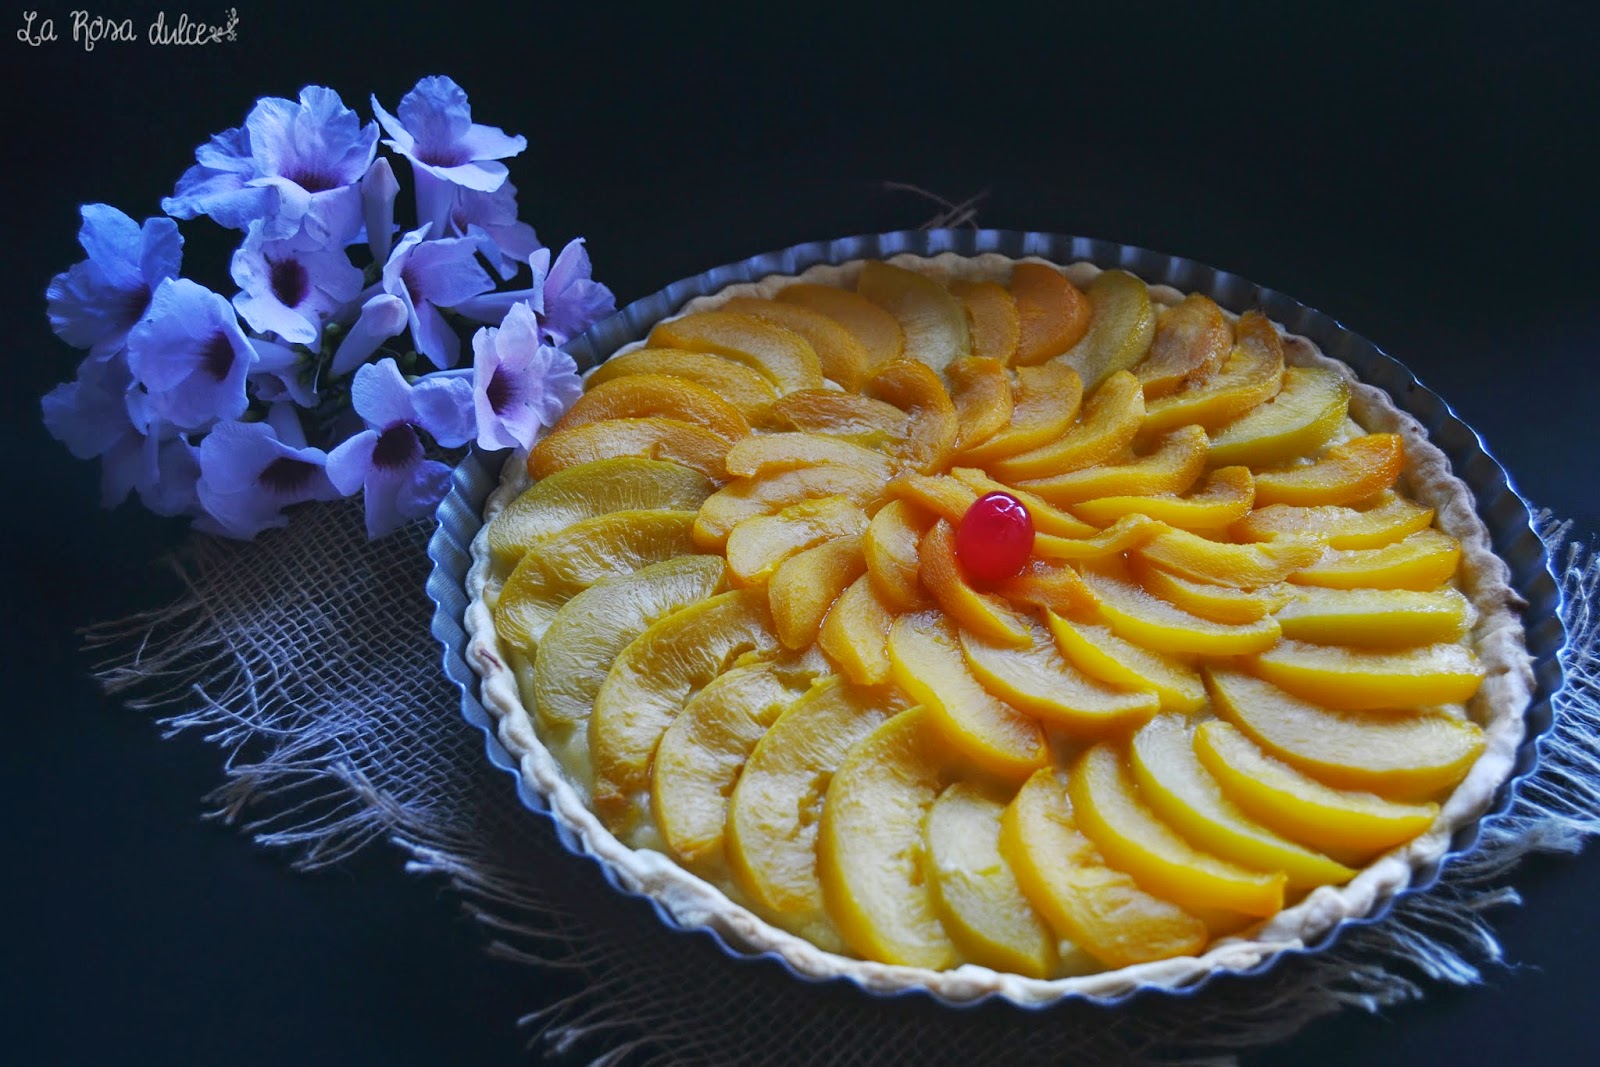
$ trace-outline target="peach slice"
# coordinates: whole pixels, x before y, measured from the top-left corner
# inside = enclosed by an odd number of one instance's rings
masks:
[[[757,478],[737,479],[707,497],[700,507],[693,530],[694,543],[703,551],[722,552],[733,528],[748,518],[775,513],[783,508],[808,499],[841,495],[870,511],[882,495],[883,483],[870,472],[835,463],[795,469]]]
[[[1075,568],[1066,563],[1044,560],[1033,560],[1018,575],[990,584],[991,591],[1016,605],[1025,605],[1066,615],[1093,614],[1099,602]]]
[[[1209,297],[1197,293],[1188,295],[1178,306],[1163,309],[1158,315],[1154,338],[1148,355],[1132,369],[1142,382],[1146,401],[1171,393],[1183,385],[1204,381],[1220,370],[1233,346],[1233,329],[1224,313]]]
[[[1190,726],[1182,717],[1168,714],[1154,718],[1134,735],[1130,752],[1132,773],[1141,797],[1155,813],[1195,845],[1230,862],[1258,871],[1284,871],[1289,891],[1308,890],[1324,884],[1341,884],[1353,877],[1356,871],[1291,841],[1251,818],[1230,798],[1195,753]]]
[[[1183,425],[1196,424],[1212,429],[1248,412],[1276,396],[1283,384],[1285,369],[1282,339],[1270,321],[1258,313],[1248,312],[1235,323],[1235,346],[1218,373],[1205,380],[1148,401],[1144,428],[1146,432],[1163,432]]]
[[[1349,382],[1334,369],[1292,366],[1285,369],[1282,388],[1273,399],[1216,429],[1211,436],[1210,461],[1213,466],[1244,465],[1259,467],[1285,463],[1297,457],[1313,455],[1325,445],[1345,421],[1350,398]]]
[[[817,637],[819,647],[845,676],[859,685],[881,685],[889,679],[888,634],[895,615],[878,596],[869,577],[864,575],[848,585],[835,601],[824,619]]]
[[[727,439],[701,426],[671,418],[652,417],[610,419],[549,433],[534,446],[527,459],[527,468],[531,478],[542,479],[562,470],[600,460],[624,457],[636,457],[671,462],[697,471],[719,482],[726,478],[724,458],[730,446]]]
[[[1020,365],[1033,365],[1052,359],[1066,352],[1082,340],[1091,327],[1096,305],[1057,269],[1047,264],[1025,262],[1014,265],[1010,286],[1019,317],[1019,336],[1014,362]]]
[[[1073,504],[1070,509],[1080,518],[1102,527],[1130,514],[1144,514],[1171,527],[1194,531],[1219,530],[1245,517],[1251,510],[1254,500],[1254,480],[1247,466],[1222,467],[1209,473],[1201,489],[1187,496],[1171,495],[1143,496],[1106,496]]]
[[[1335,549],[1376,549],[1408,537],[1431,526],[1435,511],[1391,492],[1386,491],[1356,507],[1333,505],[1306,507],[1278,504],[1255,510],[1230,529],[1240,540],[1269,541],[1281,538],[1314,538]]]
[[[1145,589],[1186,612],[1221,623],[1232,624],[1247,624],[1260,621],[1287,602],[1294,595],[1285,587],[1277,585],[1251,591],[1187,579],[1136,558],[1131,563],[1133,574]]]
[[[664,417],[697,424],[733,442],[749,435],[751,426],[739,409],[706,387],[688,379],[669,375],[638,373],[593,383],[552,428],[554,432],[608,419]]]
[[[1195,713],[1206,704],[1206,690],[1200,675],[1185,662],[1137,646],[1119,637],[1108,627],[1095,623],[1067,619],[1049,611],[1045,617],[1058,646],[1071,664],[1086,674],[1110,685],[1138,692],[1154,692],[1158,698],[1161,710]]]
[[[1119,554],[1142,545],[1163,530],[1162,525],[1140,514],[1132,514],[1123,517],[1109,528],[1094,535],[1075,539],[1036,535],[1034,549],[1035,554],[1044,559],[1082,561],[1097,559]]]
[[[1316,643],[1391,649],[1459,640],[1466,630],[1472,610],[1464,595],[1452,589],[1422,592],[1398,590],[1305,588],[1275,612],[1286,638]]]
[[[1198,426],[1187,426],[1162,438],[1155,450],[1147,455],[1116,463],[1104,463],[1088,469],[1075,470],[1041,479],[1021,481],[1019,486],[1054,504],[1069,505],[1101,497],[1149,496],[1181,493],[1189,489],[1205,470],[1208,441],[1206,432]]]
[[[490,521],[486,537],[495,566],[509,572],[529,546],[582,520],[613,511],[654,509],[687,510],[699,508],[715,487],[705,475],[676,464],[638,458],[617,458],[562,471],[529,488]]]
[[[987,440],[1005,428],[1012,421],[1014,398],[1009,375],[1003,363],[995,359],[974,357],[953,362],[946,369],[946,375],[951,387],[949,392],[957,414],[958,432],[955,449],[959,451]]]
[[[1391,487],[1400,474],[1404,464],[1403,440],[1398,434],[1376,433],[1361,436],[1331,448],[1315,463],[1283,470],[1262,472],[1255,478],[1257,507],[1275,504],[1306,506],[1352,504]]]
[[[999,778],[1015,781],[1025,777],[1049,758],[1039,723],[989,694],[972,674],[965,661],[956,632],[947,620],[933,612],[898,617],[890,628],[889,649],[892,679],[906,694],[925,707],[930,722],[959,759]]]
[[[1307,702],[1247,673],[1213,667],[1206,672],[1216,712],[1270,754],[1334,788],[1371,791],[1391,800],[1415,801],[1433,797],[1457,785],[1484,749],[1483,733],[1475,724],[1444,711],[1428,710],[1400,715],[1334,711]]]
[[[836,677],[822,679],[779,716],[754,747],[730,796],[726,829],[728,858],[739,885],[764,907],[788,915],[822,910],[824,888],[818,877],[818,826],[821,806],[832,776],[852,747],[887,721],[891,710],[903,709],[890,692],[853,687]]]
[[[1101,733],[1140,722],[1157,712],[1158,699],[1154,693],[1113,688],[1083,674],[1064,660],[1047,628],[1030,619],[1030,646],[1017,648],[986,641],[967,631],[960,632],[961,647],[969,668],[982,685],[1001,700],[1039,719],[1043,724],[1077,732]]]
[[[897,360],[879,366],[869,375],[862,392],[869,397],[889,403],[907,412],[911,416],[902,454],[917,470],[927,473],[942,468],[950,456],[959,432],[959,423],[954,405],[938,374],[922,363],[912,360]]]
[[[905,336],[897,320],[891,314],[858,293],[829,286],[802,283],[789,286],[776,295],[775,300],[815,310],[832,318],[850,331],[867,352],[870,367],[905,356]]]
[[[924,534],[933,522],[905,500],[891,500],[874,515],[863,538],[863,548],[869,577],[878,595],[889,610],[895,613],[922,609],[929,605],[919,579],[919,545]]]
[[[722,310],[750,315],[765,322],[791,330],[809,343],[817,355],[822,374],[848,391],[856,390],[874,361],[856,336],[835,319],[821,312],[795,303],[748,297],[736,297],[722,304]]]
[[[1023,894],[1012,870],[999,851],[1000,822],[1007,803],[971,782],[957,782],[944,789],[928,812],[924,831],[925,845],[934,873],[935,900],[945,928],[967,959],[1003,972],[1038,978],[1050,977],[1057,969],[1058,954],[1053,936]]]
[[[965,483],[949,476],[908,473],[893,478],[885,488],[891,497],[910,502],[954,524],[959,524],[968,509],[978,499],[979,493]]]
[[[779,394],[766,376],[744,365],[711,353],[689,352],[668,348],[642,348],[611,357],[588,374],[586,384],[591,388],[616,379],[637,374],[673,376],[703,386],[732,405],[753,425],[769,425],[772,407]]]
[[[1255,589],[1281,582],[1290,574],[1314,563],[1324,551],[1320,544],[1299,540],[1286,540],[1263,543],[1240,544],[1212,541],[1191,532],[1169,528],[1161,530],[1135,551],[1138,559],[1195,580],[1246,589]]]
[[[1127,372],[1119,371],[1111,375],[1088,399],[1080,422],[1057,441],[1026,452],[999,458],[983,464],[990,474],[1001,480],[1037,479],[1085,468],[1106,460],[1132,443],[1145,413],[1139,380]]]
[[[880,450],[905,438],[909,424],[909,415],[893,405],[858,394],[829,390],[803,390],[784,395],[773,407],[773,416],[779,427],[815,434],[841,438],[864,447]]]
[[[727,540],[725,552],[729,569],[738,585],[749,586],[764,585],[779,566],[795,554],[836,537],[860,533],[867,526],[867,515],[857,504],[842,495],[799,501],[772,515],[760,515],[745,520],[733,528]]]
[[[1442,643],[1400,651],[1369,651],[1284,640],[1276,647],[1258,656],[1247,668],[1261,678],[1297,696],[1333,709],[1358,710],[1424,707],[1465,701],[1475,694],[1486,671],[1474,653],[1460,644]]]
[[[1010,862],[1025,895],[1059,936],[1066,936],[1106,966],[1116,968],[1149,961],[1198,954],[1210,938],[1203,920],[1141,889],[1128,874],[1111,869],[1075,824],[1067,783],[1059,769],[1040,769],[1023,785],[1001,817],[1000,852]]]
[[[1023,647],[1029,643],[1029,633],[1026,619],[1013,610],[1007,602],[998,596],[975,589],[957,558],[954,526],[940,518],[921,539],[918,552],[920,581],[946,614],[957,624],[988,640],[1015,647]]]
[[[1151,346],[1155,332],[1156,314],[1145,283],[1130,273],[1118,270],[1101,272],[1090,284],[1086,292],[1093,309],[1087,333],[1059,359],[1077,370],[1087,389],[1093,389],[1112,374],[1132,368],[1144,358]]]
[[[724,462],[729,476],[756,477],[798,468],[832,464],[859,468],[886,482],[895,472],[894,462],[882,453],[836,438],[800,432],[782,432],[749,436],[728,449]]]
[[[747,315],[726,311],[707,311],[689,314],[660,323],[650,333],[648,345],[698,352],[715,353],[764,375],[780,394],[800,389],[820,388],[824,384],[820,361],[811,344],[794,331]]]
[[[810,646],[817,638],[825,616],[846,588],[866,573],[861,535],[852,533],[802,551],[782,563],[773,574],[768,587],[769,600],[775,626],[781,642],[786,648],[799,649]]]
[[[1148,592],[1128,577],[1125,567],[1100,566],[1086,567],[1081,575],[1091,592],[1098,598],[1100,614],[1119,637],[1154,652],[1215,656],[1247,655],[1271,648],[1280,638],[1279,622],[1270,615],[1251,623],[1228,624],[1191,614]]]
[[[1456,539],[1433,529],[1424,529],[1391,544],[1371,549],[1332,549],[1315,563],[1290,575],[1289,581],[1302,585],[1335,588],[1401,589],[1423,591],[1434,589],[1448,581],[1456,571],[1461,553],[1460,544]]]
[[[1370,793],[1334,789],[1266,754],[1232,724],[1217,720],[1201,723],[1194,736],[1194,753],[1231,799],[1246,812],[1283,835],[1360,865],[1372,856],[1414,838],[1429,827],[1438,813],[1437,803],[1408,804],[1385,800]]]
[[[896,317],[905,336],[905,358],[916,360],[940,372],[952,362],[971,356],[972,348],[966,313],[963,304],[939,283],[923,275],[873,259],[863,265],[857,284],[857,292]]]
[[[950,470],[950,476],[970,488],[975,497],[995,492],[1005,492],[1024,504],[1030,512],[1037,533],[1054,537],[1081,538],[1094,536],[1099,532],[1097,528],[1050,504],[1039,497],[1017,487],[994,480],[979,468],[955,467]]]
[[[961,300],[967,314],[974,356],[996,360],[1003,365],[1011,364],[1017,352],[1020,338],[1020,318],[1016,299],[1002,286],[993,282],[956,279],[949,283],[949,290]]]
[[[1130,874],[1141,887],[1186,909],[1216,909],[1262,918],[1282,910],[1286,874],[1252,871],[1195,848],[1151,811],[1141,798],[1119,747],[1104,741],[1081,755],[1068,774],[1068,792],[1077,824],[1109,864]]]
[[[962,463],[975,464],[1030,451],[1057,440],[1071,428],[1078,415],[1083,393],[1082,381],[1071,368],[1058,363],[1050,363],[1035,367],[1018,368],[1011,424],[985,441],[967,448],[960,456]]]

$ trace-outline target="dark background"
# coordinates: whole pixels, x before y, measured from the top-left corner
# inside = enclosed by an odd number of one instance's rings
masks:
[[[0,1004],[0,1058],[17,1063],[514,1063],[520,1054],[515,1017],[542,1004],[539,975],[485,959],[478,936],[439,886],[404,875],[386,846],[338,872],[305,877],[226,826],[201,821],[201,796],[219,781],[219,756],[194,737],[163,742],[149,718],[99,696],[74,628],[163,603],[174,590],[154,561],[184,530],[136,510],[98,511],[95,467],[73,461],[39,426],[37,397],[70,374],[77,356],[48,333],[42,293],[50,276],[78,260],[76,204],[105,199],[139,218],[152,214],[207,135],[240,123],[256,97],[327,83],[365,115],[370,91],[391,108],[420,75],[449,72],[471,93],[476,119],[528,135],[529,150],[510,164],[528,218],[548,245],[586,235],[598,276],[626,303],[684,275],[798,241],[915,226],[933,211],[884,181],[911,182],[955,201],[984,190],[983,225],[1087,234],[1177,253],[1237,272],[1332,314],[1399,357],[1478,429],[1527,497],[1596,536],[1600,318],[1596,173],[1600,147],[1600,86],[1589,6],[1371,9],[1341,4],[1314,15],[1257,7],[1056,4],[1042,21],[998,6],[820,10],[659,6],[646,16],[591,4],[291,5],[239,0],[239,43],[190,49],[102,43],[90,53],[70,40],[71,5],[28,0],[64,39],[32,49],[14,39],[24,5],[0,9],[4,183],[5,406],[6,707],[0,778],[9,900]],[[1527,904],[1495,916],[1514,966],[1470,992],[1431,987],[1425,1004],[1322,1023],[1250,1063],[1590,1062],[1598,1040],[1600,849],[1579,858],[1532,861],[1517,876]],[[206,262],[204,222],[187,225],[186,272],[222,288],[221,261]],[[147,25],[158,6],[105,0],[93,11]],[[224,3],[166,6],[216,22]]]

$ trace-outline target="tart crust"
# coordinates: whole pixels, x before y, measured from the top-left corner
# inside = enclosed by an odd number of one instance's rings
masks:
[[[945,971],[877,963],[831,953],[764,921],[659,851],[626,847],[602,824],[541,742],[519,692],[516,675],[496,635],[490,608],[499,591],[488,560],[487,523],[531,484],[522,450],[507,457],[499,483],[486,503],[467,579],[467,660],[482,679],[482,703],[497,720],[499,739],[518,760],[521,774],[585,851],[602,861],[623,888],[652,898],[684,927],[708,926],[741,952],[778,954],[797,973],[817,980],[844,976],[875,992],[920,989],[957,1004],[996,994],[1022,1005],[1036,1005],[1069,996],[1115,997],[1142,986],[1180,990],[1219,971],[1246,971],[1279,952],[1309,945],[1343,919],[1368,916],[1447,852],[1453,833],[1479,819],[1513,769],[1535,683],[1518,612],[1524,603],[1510,586],[1508,566],[1491,550],[1488,531],[1475,512],[1473,495],[1416,419],[1399,409],[1382,389],[1360,382],[1350,367],[1323,354],[1310,340],[1279,327],[1288,364],[1333,368],[1351,384],[1350,414],[1366,431],[1400,433],[1406,447],[1405,490],[1415,500],[1437,510],[1436,525],[1461,542],[1460,588],[1477,610],[1472,642],[1487,672],[1467,711],[1484,732],[1485,751],[1443,805],[1431,829],[1382,856],[1343,886],[1322,886],[1250,935],[1220,938],[1199,956],[1174,958],[1076,977],[1040,980],[969,964]],[[932,257],[898,255],[887,261],[943,281],[961,279],[1005,281],[1016,262],[1044,263],[1061,269],[1081,288],[1102,270],[1082,261],[1063,268],[1044,259],[945,253]],[[678,314],[709,310],[736,296],[768,297],[796,281],[852,288],[864,261],[858,260],[734,285],[689,302]],[[1177,304],[1186,294],[1166,285],[1150,285],[1151,300],[1159,304]],[[617,355],[643,346],[638,342],[619,349]]]

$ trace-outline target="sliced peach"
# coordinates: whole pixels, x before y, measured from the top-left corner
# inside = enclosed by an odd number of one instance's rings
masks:
[[[939,283],[921,274],[880,261],[870,260],[863,265],[857,284],[858,292],[893,315],[900,325],[906,340],[905,358],[914,359],[937,371],[973,353],[965,309],[961,302]]]
[[[1303,589],[1275,612],[1285,637],[1308,642],[1390,649],[1458,640],[1465,632],[1472,610],[1464,595],[1452,589],[1431,591],[1313,588]]]
[[[1391,544],[1372,549],[1332,549],[1315,563],[1290,575],[1288,580],[1300,585],[1340,588],[1402,589],[1424,591],[1436,588],[1449,580],[1457,569],[1461,552],[1458,540],[1433,529],[1423,529]]]
[[[992,641],[1013,646],[1025,646],[1029,640],[1027,622],[1001,597],[975,589],[957,558],[954,526],[941,518],[921,539],[918,552],[920,581],[946,614],[958,625]]]
[[[1045,617],[1061,651],[1072,664],[1086,674],[1110,685],[1129,690],[1156,693],[1161,709],[1189,713],[1197,712],[1206,703],[1206,690],[1198,672],[1181,660],[1144,649],[1117,636],[1109,627],[1096,623],[1068,619],[1049,611]]]
[[[878,596],[869,577],[864,575],[851,582],[834,602],[824,619],[817,637],[819,647],[845,676],[859,685],[880,685],[888,681],[890,666],[888,655],[888,634],[895,615]]]
[[[1140,722],[1157,712],[1158,698],[1154,692],[1124,690],[1105,685],[1073,668],[1061,655],[1048,628],[1029,619],[1030,644],[1023,649],[986,641],[964,629],[959,636],[968,667],[984,687],[1008,704],[1037,718],[1046,725],[1063,728],[1076,734],[1084,731],[1098,733]]]
[[[959,524],[966,512],[980,495],[965,483],[949,476],[908,473],[897,476],[888,483],[887,491],[892,498],[908,501],[954,524]]]
[[[952,401],[955,407],[959,429],[955,447],[957,451],[986,441],[1006,427],[1012,420],[1014,399],[1009,375],[1003,363],[995,359],[974,357],[953,362],[946,369]]]
[[[1189,489],[1205,470],[1208,440],[1205,430],[1197,426],[1188,426],[1166,435],[1149,454],[1121,462],[1106,463],[1041,479],[1020,481],[1019,486],[1054,504],[1067,505],[1102,497],[1146,496],[1181,493]]]
[[[1220,370],[1233,346],[1233,329],[1224,313],[1209,297],[1197,293],[1188,295],[1180,304],[1162,310],[1158,315],[1154,338],[1148,355],[1132,369],[1142,382],[1146,401],[1171,393],[1183,385],[1204,381]]]
[[[861,395],[833,390],[800,390],[781,397],[773,407],[773,416],[779,427],[815,434],[842,438],[864,447],[882,450],[904,438],[910,423],[907,413],[890,404]]]
[[[1020,319],[1016,299],[1002,286],[995,282],[954,279],[949,284],[949,288],[962,302],[967,314],[974,355],[982,358],[995,359],[1003,365],[1010,365],[1017,351],[1020,337]]]
[[[872,366],[903,357],[905,349],[904,333],[895,317],[858,293],[830,286],[801,283],[784,288],[774,297],[779,301],[809,308],[827,315],[849,330],[866,351]]]
[[[869,520],[861,507],[842,495],[799,501],[771,515],[757,515],[741,522],[729,533],[725,552],[729,569],[738,584],[747,586],[764,585],[779,566],[797,553],[837,537],[862,533]]]
[[[804,338],[816,352],[823,375],[851,392],[857,388],[874,361],[856,336],[835,319],[819,311],[790,302],[738,296],[722,304],[722,310],[747,314],[766,322],[786,328]]]
[[[1354,710],[1422,707],[1466,701],[1475,694],[1486,671],[1472,650],[1454,643],[1433,644],[1399,652],[1361,650],[1284,640],[1276,647],[1258,656],[1247,668],[1261,678],[1297,696],[1331,708]]]
[[[1042,363],[1066,352],[1079,342],[1089,330],[1095,309],[1094,303],[1057,269],[1046,264],[1025,262],[1014,265],[1010,286],[1019,317],[1019,338],[1014,362],[1024,366]]]
[[[537,443],[527,458],[528,473],[535,479],[541,479],[562,470],[604,459],[635,457],[671,462],[700,472],[709,478],[720,481],[726,478],[724,458],[730,446],[727,439],[701,426],[671,418],[653,417],[608,419],[550,433]]]
[[[1073,504],[1070,509],[1080,518],[1099,525],[1107,525],[1129,514],[1144,514],[1171,527],[1193,531],[1221,529],[1249,514],[1254,500],[1254,482],[1248,467],[1234,466],[1211,471],[1201,489],[1187,496],[1171,495],[1141,496],[1106,496]]]
[[[1034,553],[1042,559],[1085,561],[1119,554],[1138,547],[1157,535],[1163,528],[1160,524],[1140,514],[1132,514],[1123,517],[1109,528],[1094,535],[1075,539],[1040,535],[1035,536]]]
[[[1028,509],[1037,533],[1056,537],[1077,538],[1095,536],[1097,528],[1046,502],[1036,495],[993,479],[980,469],[965,467],[953,467],[949,474],[973,490],[976,495],[986,495],[993,492],[1004,492],[1014,497]]]
[[[886,481],[896,472],[894,462],[882,453],[836,438],[801,432],[784,432],[750,436],[732,446],[723,460],[730,477],[755,477],[798,468],[832,464],[855,467]]]
[[[1099,602],[1075,568],[1068,563],[1044,560],[1032,560],[1018,575],[991,584],[990,590],[1016,605],[1025,605],[1069,615],[1092,614]]]
[[[1221,623],[1244,624],[1258,622],[1286,603],[1293,594],[1285,587],[1276,585],[1250,591],[1237,588],[1190,580],[1136,558],[1131,563],[1133,575],[1146,590],[1189,613]]]
[[[1285,463],[1297,457],[1315,455],[1341,427],[1346,417],[1350,396],[1349,384],[1341,374],[1328,368],[1291,366],[1285,370],[1282,389],[1269,401],[1214,430],[1211,437],[1210,462],[1214,467],[1238,464],[1259,467]]]
[[[958,758],[998,777],[1014,781],[1024,778],[1049,758],[1039,723],[992,696],[974,677],[963,656],[956,631],[946,619],[932,612],[898,617],[890,628],[889,651],[892,677],[897,686],[927,709],[929,720]]]
[[[1304,701],[1263,680],[1238,671],[1214,667],[1206,670],[1216,712],[1272,755],[1334,788],[1372,791],[1386,798],[1410,801],[1431,798],[1454,786],[1462,779],[1484,749],[1483,732],[1473,723],[1443,711],[1432,709],[1406,714],[1335,711]]]
[[[891,500],[874,515],[864,536],[863,547],[869,576],[877,593],[888,609],[896,613],[928,607],[928,599],[919,580],[920,561],[918,556],[920,542],[933,520],[907,501]]]
[[[1112,374],[1132,368],[1146,356],[1154,337],[1156,314],[1145,283],[1133,275],[1117,269],[1101,272],[1088,286],[1087,295],[1092,306],[1092,314],[1087,332],[1060,360],[1077,370],[1087,389],[1093,389]]]
[[[912,360],[897,360],[878,366],[868,377],[862,389],[865,395],[899,407],[911,416],[902,455],[918,470],[927,473],[941,468],[947,463],[959,432],[959,425],[954,405],[939,376],[925,364]]]
[[[688,379],[669,375],[639,373],[593,383],[552,428],[552,433],[605,419],[664,417],[697,424],[733,442],[749,435],[751,426],[739,409],[706,387]]]
[[[1391,491],[1386,491],[1356,506],[1327,505],[1308,507],[1277,504],[1255,510],[1231,528],[1233,534],[1243,540],[1268,541],[1284,538],[1314,538],[1335,549],[1373,549],[1385,546],[1428,528],[1436,512]]]
[[[609,358],[588,374],[586,384],[591,387],[623,377],[638,374],[666,375],[687,380],[702,386],[729,402],[753,425],[768,426],[773,404],[778,398],[777,390],[766,376],[744,365],[711,353],[689,352],[671,348],[643,348]]]
[[[1214,720],[1200,724],[1194,736],[1194,753],[1230,798],[1244,811],[1279,833],[1360,865],[1375,854],[1412,839],[1430,826],[1438,812],[1437,803],[1396,803],[1365,792],[1334,789],[1267,754],[1229,722]]]
[[[1134,551],[1141,560],[1195,580],[1246,589],[1256,589],[1283,581],[1289,574],[1308,566],[1322,556],[1322,545],[1307,541],[1285,540],[1258,544],[1236,544],[1212,541],[1191,532],[1169,528],[1162,530]]]
[[[1280,391],[1285,374],[1284,351],[1281,337],[1270,321],[1257,312],[1248,312],[1235,323],[1235,346],[1215,375],[1166,395],[1148,401],[1144,428],[1146,432],[1163,432],[1183,425],[1198,424],[1209,429],[1220,426],[1271,399]]]
[[[959,457],[963,463],[974,464],[1030,451],[1055,441],[1071,428],[1078,415],[1083,393],[1082,381],[1074,370],[1059,363],[1049,363],[1036,367],[1018,368],[1011,424],[985,441],[967,448]]]
[[[722,552],[733,528],[748,518],[775,513],[783,508],[804,500],[837,495],[846,497],[869,511],[881,497],[883,484],[873,473],[842,465],[825,464],[785,471],[762,477],[736,479],[709,496],[700,507],[693,531],[695,543],[702,551]]]
[[[1046,767],[1035,773],[1018,792],[1001,817],[1000,853],[1010,862],[1025,895],[1058,935],[1067,937],[1106,966],[1116,968],[1154,960],[1198,954],[1210,938],[1205,922],[1174,904],[1145,892],[1128,874],[1110,868],[1075,823],[1064,772]]]
[[[816,640],[824,618],[846,587],[865,574],[865,562],[859,533],[840,537],[797,553],[779,566],[770,580],[768,594],[775,627],[783,646],[793,649],[806,648]]]
[[[982,464],[993,476],[1002,480],[1036,479],[1085,468],[1106,460],[1130,445],[1145,413],[1139,381],[1131,374],[1119,371],[1111,375],[1088,399],[1080,422],[1057,441],[1023,453],[1002,457]]]
[[[1134,644],[1156,652],[1216,656],[1246,655],[1268,649],[1278,641],[1281,630],[1273,616],[1242,624],[1221,623],[1189,613],[1148,592],[1128,576],[1124,567],[1094,566],[1085,568],[1082,575],[1088,588],[1099,600],[1099,613],[1117,635]]]
[[[1358,437],[1331,448],[1314,464],[1261,473],[1256,476],[1256,506],[1276,504],[1303,506],[1351,504],[1393,486],[1404,465],[1403,440],[1398,434],[1378,433]]]
[[[660,323],[651,331],[649,346],[715,353],[763,374],[781,394],[800,389],[818,389],[824,384],[820,362],[811,344],[794,331],[747,315],[726,311],[705,311],[686,315]]]

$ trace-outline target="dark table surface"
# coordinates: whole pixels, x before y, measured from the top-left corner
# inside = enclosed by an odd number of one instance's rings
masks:
[[[61,39],[33,47],[6,35],[5,178],[6,417],[7,707],[0,800],[9,830],[0,1046],[12,1063],[516,1063],[521,1050],[514,1019],[546,995],[539,975],[484,958],[479,936],[438,885],[408,877],[385,846],[332,873],[302,876],[231,828],[202,820],[202,795],[219,781],[219,755],[193,736],[163,741],[150,720],[99,695],[74,628],[163,603],[174,590],[154,559],[184,536],[181,526],[132,509],[97,510],[97,474],[43,434],[36,401],[76,360],[46,329],[42,293],[49,276],[77,260],[75,205],[105,199],[139,217],[154,213],[202,139],[241,120],[255,98],[328,83],[363,113],[369,91],[391,107],[421,74],[449,72],[470,91],[477,119],[529,135],[529,151],[511,163],[525,212],[548,245],[586,235],[598,275],[626,302],[712,265],[808,239],[915,226],[931,214],[928,203],[883,183],[909,182],[955,201],[983,191],[982,224],[1090,235],[1161,249],[1227,268],[1332,314],[1405,362],[1476,427],[1528,498],[1599,533],[1600,251],[1600,81],[1593,55],[1595,18],[1556,8],[1372,11],[1293,17],[1266,7],[1219,12],[1154,4],[1120,17],[1064,5],[1042,24],[987,6],[953,19],[932,8],[756,18],[753,7],[714,12],[662,6],[647,18],[563,4],[516,16],[471,4],[363,9],[238,1],[238,43],[201,47],[73,43],[71,5],[35,4]],[[1512,966],[1467,992],[1431,987],[1427,1001],[1371,1018],[1350,1013],[1248,1058],[1251,1063],[1592,1062],[1600,984],[1599,848],[1577,858],[1534,860],[1516,877],[1526,905],[1496,916]],[[122,2],[98,12],[147,26],[160,6]],[[197,240],[187,267],[221,276]]]

